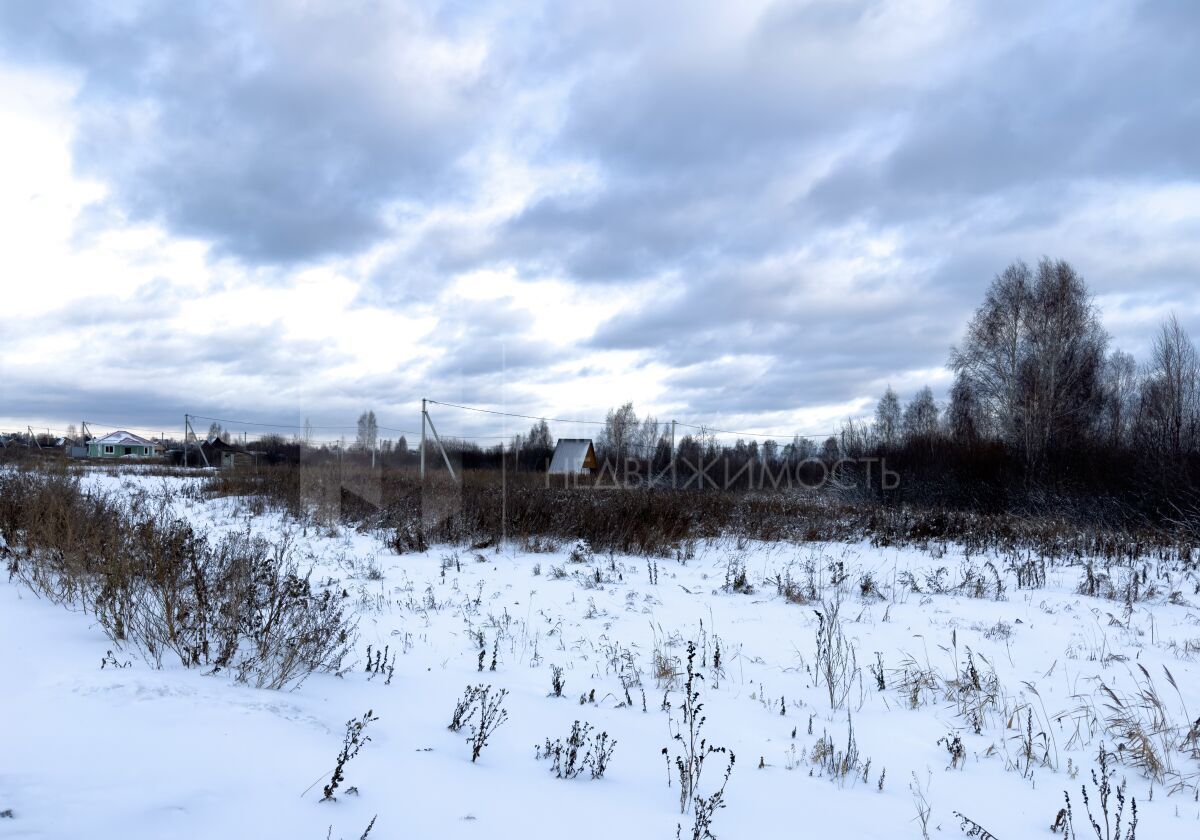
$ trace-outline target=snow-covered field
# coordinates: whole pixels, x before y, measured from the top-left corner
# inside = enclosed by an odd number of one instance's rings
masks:
[[[689,640],[696,643],[695,667],[707,741],[737,756],[712,832],[722,838],[922,837],[917,802],[928,800],[928,836],[963,837],[957,810],[1001,838],[1046,837],[1069,789],[1079,837],[1091,837],[1079,789],[1090,777],[1101,742],[1116,749],[1105,721],[1116,698],[1126,699],[1152,686],[1167,717],[1145,723],[1170,765],[1156,783],[1122,751],[1116,773],[1137,801],[1138,838],[1200,837],[1196,755],[1183,740],[1200,710],[1200,602],[1194,572],[1148,565],[1157,594],[1132,604],[1076,594],[1083,568],[1051,566],[1043,588],[1021,589],[1002,567],[1003,597],[997,601],[985,557],[966,558],[955,545],[897,549],[858,544],[701,544],[687,557],[570,556],[572,545],[540,552],[436,546],[421,554],[395,555],[373,534],[306,527],[270,512],[254,517],[240,500],[176,500],[180,513],[207,532],[246,528],[277,540],[288,530],[315,579],[345,592],[357,615],[359,640],[345,676],[315,674],[293,692],[258,690],[170,663],[157,671],[132,651],[118,651],[90,616],[40,600],[16,583],[0,583],[0,813],[0,838],[358,838],[377,814],[370,838],[645,838],[692,837],[693,816],[680,813],[679,780],[662,748],[675,756]],[[534,747],[568,735],[575,720],[585,721],[617,742],[604,778],[557,779]],[[467,685],[505,689],[506,719],[473,763],[465,733],[446,728]],[[816,650],[834,600],[853,665],[834,677],[834,702]],[[320,802],[348,722],[370,711],[369,740],[348,764],[335,802]],[[111,487],[159,489],[178,479],[95,475],[89,481]],[[721,785],[725,754],[713,754],[705,765],[699,792],[706,796]],[[984,598],[956,591],[965,563],[984,574]],[[395,657],[391,676],[366,672],[367,646]],[[562,667],[563,697],[551,696],[553,667]],[[803,604],[810,581],[819,599]],[[779,594],[790,576],[793,598]]]

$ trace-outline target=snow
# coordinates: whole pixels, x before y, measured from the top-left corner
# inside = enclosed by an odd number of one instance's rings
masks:
[[[123,430],[119,430],[108,434],[101,438],[93,440],[92,443],[105,445],[114,444],[123,444],[152,445],[153,442],[137,435]]]
[[[42,601],[15,583],[0,584],[0,813],[0,838],[325,838],[357,838],[377,814],[371,838],[662,838],[692,831],[663,755],[683,696],[676,686],[668,715],[653,670],[654,651],[683,660],[687,639],[702,644],[705,736],[738,756],[713,831],[728,838],[921,837],[909,785],[914,772],[929,792],[931,836],[962,837],[954,811],[961,811],[1002,839],[1046,835],[1068,788],[1076,805],[1103,735],[1069,746],[1081,697],[1100,705],[1097,680],[1129,692],[1145,665],[1178,724],[1200,713],[1200,670],[1185,651],[1200,635],[1196,594],[1136,603],[1127,621],[1122,603],[1075,595],[1081,569],[1053,567],[1044,589],[1017,590],[1010,575],[1004,601],[912,592],[896,583],[904,570],[957,569],[964,556],[956,547],[880,548],[868,545],[706,542],[688,560],[597,555],[591,564],[569,563],[570,544],[548,553],[438,546],[419,554],[394,555],[378,534],[305,526],[271,512],[254,517],[240,500],[197,500],[174,495],[176,510],[210,533],[247,528],[278,540],[285,529],[321,579],[347,591],[359,618],[358,660],[344,676],[314,675],[292,693],[257,690],[177,665],[154,670],[133,651],[119,651],[88,615]],[[1058,769],[1037,766],[1029,779],[1005,765],[1019,750],[1016,732],[992,715],[979,735],[941,698],[913,710],[892,686],[880,693],[868,668],[879,651],[890,683],[904,655],[952,676],[969,650],[994,665],[1003,692],[1015,701],[1022,693],[1049,720]],[[822,571],[825,597],[833,595],[829,564],[844,564],[842,619],[862,672],[847,703],[859,751],[871,761],[868,781],[826,779],[807,757],[825,731],[840,748],[847,740],[847,708],[834,710],[811,674],[818,605],[792,604],[763,581],[789,568],[799,578],[807,561]],[[533,751],[548,738],[566,738],[574,720],[586,720],[618,741],[604,779],[557,780]],[[1169,795],[1133,767],[1117,768],[1138,803],[1141,838],[1195,837],[1200,828],[1200,809],[1192,789]],[[506,689],[508,718],[473,765],[465,738],[446,729],[463,687],[482,683]],[[379,719],[366,728],[371,739],[348,765],[337,802],[319,802],[348,721],[369,710]],[[187,480],[96,471],[87,481],[115,492],[164,492]],[[366,645],[397,654],[392,684],[364,672]],[[629,707],[616,670],[624,653],[640,673]],[[730,559],[744,562],[752,593],[725,590]],[[967,758],[955,769],[937,739],[960,733]],[[862,599],[857,581],[869,571],[887,597]],[[549,697],[552,665],[564,667],[564,698]],[[705,770],[702,793],[717,787],[722,768],[715,758]],[[1196,761],[1179,753],[1176,768],[1195,774]],[[484,671],[478,672],[479,631],[485,638]],[[719,637],[723,673],[711,667]],[[1166,684],[1165,665],[1179,686],[1179,696]],[[100,664],[110,649],[122,667]]]

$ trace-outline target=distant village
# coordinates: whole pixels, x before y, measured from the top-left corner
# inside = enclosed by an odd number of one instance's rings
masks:
[[[377,441],[372,437],[314,445],[273,433],[249,440],[241,439],[214,425],[203,438],[190,433],[186,443],[165,436],[155,439],[122,429],[95,436],[85,423],[80,434],[71,426],[63,436],[37,432],[30,427],[24,432],[0,433],[0,450],[83,461],[156,464],[222,469],[326,459],[351,459],[394,465],[418,465],[421,449],[409,447],[406,439]],[[518,436],[514,441],[516,462],[528,469],[542,470],[554,474],[593,474],[598,468],[596,452],[591,439],[561,439],[554,444],[545,431],[529,440]],[[447,438],[445,446],[463,466],[491,466],[487,452],[462,441]],[[431,440],[428,455],[437,457]]]
[[[91,434],[86,429],[82,434],[54,436],[47,433],[40,434],[31,429],[23,433],[0,434],[0,449],[21,449],[59,454],[72,459],[91,459],[99,461],[136,461],[227,468],[269,457],[272,461],[284,460],[283,455],[272,448],[269,440],[240,445],[217,432],[201,439],[190,438],[186,445],[178,440],[163,438],[154,440],[126,430],[116,430],[100,436]]]

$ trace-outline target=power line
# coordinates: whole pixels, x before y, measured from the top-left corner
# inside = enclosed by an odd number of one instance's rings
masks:
[[[810,433],[806,434],[792,433],[783,434],[755,433],[743,431],[723,430],[712,427],[681,422],[677,422],[677,425],[715,434],[723,434],[774,439],[794,437],[815,439],[836,436],[837,433]]]
[[[485,436],[479,435],[475,436],[461,435],[457,435],[448,433],[444,435],[446,440],[509,440],[516,435],[495,435]]]
[[[105,429],[113,431],[129,431],[141,433],[152,436],[167,436],[166,432],[162,430],[152,430],[125,425],[121,426],[117,426],[89,420],[83,420],[89,428],[94,427],[104,430]]]
[[[287,424],[247,421],[190,414],[191,418],[198,420],[205,420],[227,424],[234,427],[241,426],[252,426],[293,430],[300,429],[349,431],[358,429],[357,425],[315,425],[305,426],[293,424]],[[495,435],[491,436],[475,435],[447,435],[447,437],[462,440],[509,439],[509,435]],[[420,431],[376,425],[377,430],[409,435],[420,436]]]
[[[578,420],[527,415],[481,408],[441,402],[431,399],[426,401],[432,404],[489,414],[523,419],[540,420],[550,422],[597,425],[605,425],[607,421],[589,420]]]
[[[94,427],[100,430],[123,431],[139,432],[151,436],[167,436],[167,432],[160,430],[152,430],[129,426],[113,426],[91,421],[85,421],[89,427]],[[62,436],[70,436],[70,430],[54,427],[39,426],[33,427],[35,435],[43,431],[55,432]],[[25,428],[16,429],[8,428],[2,428],[0,432],[25,435],[27,433]],[[81,431],[77,429],[74,434],[79,435]]]
[[[324,426],[269,423],[238,420],[223,418],[219,418],[190,414],[190,418],[230,424],[237,426],[249,426],[290,429],[339,430],[356,429],[355,425]]]
[[[599,425],[604,426],[609,421],[599,420],[570,419],[535,416],[442,402],[430,398],[427,403],[465,410],[501,416],[560,423]],[[724,434],[773,439],[797,437],[810,438],[824,438],[836,433],[818,433],[800,434],[796,433],[780,434],[756,433],[742,431],[717,429],[713,427],[677,422],[677,425],[716,434]],[[657,421],[665,424],[670,421]]]
[[[194,419],[230,424],[234,426],[251,426],[269,428],[291,429],[334,430],[342,431],[351,430],[357,430],[357,425],[308,425],[269,423],[220,418],[192,414],[188,415]],[[416,431],[376,425],[376,430],[395,432],[407,435],[418,435]]]
[[[7,427],[0,428],[0,432],[23,435],[28,435],[28,431],[25,427],[19,428],[12,428]],[[56,432],[66,435],[66,430],[52,427],[41,426],[34,429],[34,434],[36,435],[43,431]]]

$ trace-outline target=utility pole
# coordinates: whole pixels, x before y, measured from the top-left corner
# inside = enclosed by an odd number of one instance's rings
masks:
[[[190,422],[190,415],[185,413],[184,438],[184,466],[188,466],[188,453],[189,433],[195,438],[195,434]],[[212,467],[202,446],[198,442],[197,448],[205,467]]]
[[[507,477],[505,444],[506,442],[502,436],[501,441],[500,450],[502,474],[502,494],[501,517],[501,551],[506,547],[506,530],[507,498],[506,494],[507,488]]]
[[[672,483],[672,489],[676,489],[676,457],[675,446],[676,420],[672,418],[671,425],[671,461]]]
[[[427,423],[432,434],[435,442],[438,446],[444,462],[450,475],[451,479],[458,483],[459,479],[454,470],[444,445],[431,418],[426,410],[424,413],[424,422]],[[424,423],[422,432],[424,436]]]
[[[420,462],[419,471],[419,478],[423,481],[425,477],[425,456],[426,442],[425,438],[426,418],[427,414],[426,409],[426,399],[422,397],[421,418]]]

